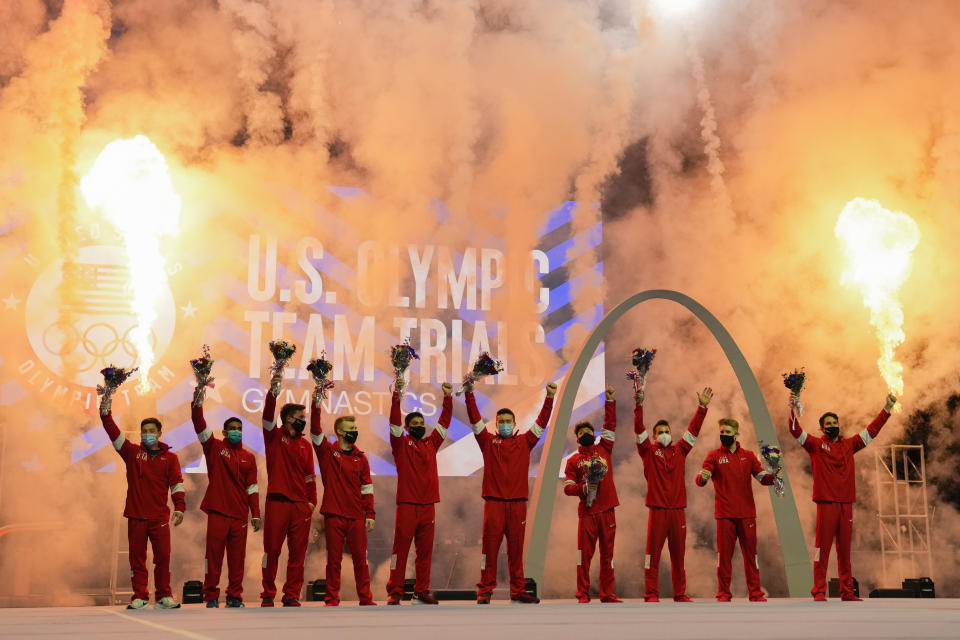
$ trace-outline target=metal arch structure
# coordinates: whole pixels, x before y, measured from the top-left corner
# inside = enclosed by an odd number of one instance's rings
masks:
[[[710,330],[733,368],[745,397],[758,440],[777,446],[779,442],[769,411],[756,378],[745,357],[729,333],[715,316],[689,296],[670,290],[648,290],[629,297],[620,303],[604,317],[587,338],[563,383],[558,405],[546,435],[531,502],[532,515],[526,532],[525,575],[542,585],[551,519],[555,503],[559,475],[569,424],[578,390],[592,356],[612,326],[627,312],[643,302],[656,299],[673,301],[688,309]],[[807,597],[812,586],[812,567],[789,477],[784,467],[784,498],[777,498],[772,486],[769,491],[778,532],[790,597]]]

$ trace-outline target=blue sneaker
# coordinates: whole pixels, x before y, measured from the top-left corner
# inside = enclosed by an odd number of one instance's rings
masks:
[[[245,606],[242,600],[238,598],[230,597],[228,596],[226,599],[226,608],[244,608]]]
[[[219,601],[218,599],[206,602],[206,608],[219,608]]]

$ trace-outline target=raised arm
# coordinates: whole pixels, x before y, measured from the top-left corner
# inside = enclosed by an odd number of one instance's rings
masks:
[[[888,394],[885,407],[881,411],[870,424],[855,437],[853,445],[855,453],[863,449],[877,436],[884,425],[890,417],[893,408],[897,400],[893,394]]]
[[[375,521],[374,496],[374,487],[372,481],[368,458],[364,454],[363,459],[363,465],[360,492],[361,490],[361,498],[364,511],[365,525],[368,531],[373,529]]]
[[[716,457],[715,452],[711,451],[704,460],[701,471],[697,476],[695,480],[696,484],[701,487],[705,486],[712,476],[716,467]]]
[[[616,417],[616,410],[615,391],[613,387],[608,385],[605,391],[605,401],[603,429],[601,435],[600,446],[609,451],[612,451],[615,440],[617,422]]]
[[[281,375],[272,377],[270,386],[267,391],[265,398],[262,421],[262,427],[264,431],[264,437],[265,441],[273,440],[279,434],[280,430],[276,420],[276,404],[280,389]]]
[[[641,389],[635,393],[634,428],[637,440],[637,447],[639,455],[643,457],[650,448],[651,444],[648,432],[645,427],[644,420],[643,411],[644,391]]]
[[[194,396],[194,400],[191,404],[191,416],[195,432],[202,446],[204,452],[207,453],[213,445],[213,431],[206,424],[202,406],[203,398],[202,388],[198,388],[195,392]]]
[[[401,407],[401,400],[398,393],[394,390],[392,397],[391,409],[389,419],[391,442],[395,439],[399,439],[403,434],[402,416]]]
[[[790,433],[797,441],[808,453],[812,453],[816,450],[818,439],[812,436],[803,430],[800,425],[792,404],[788,426]]]
[[[315,390],[311,400],[310,423],[310,438],[317,456],[318,460],[322,457],[324,448],[330,446],[323,433],[322,426],[322,403],[319,390]],[[313,491],[316,496],[316,488],[314,483]],[[316,505],[316,498],[311,503]]]
[[[129,442],[122,433],[112,417],[111,410],[111,399],[105,395],[100,404],[100,414],[102,424],[114,448],[126,462],[137,447]]]
[[[490,439],[490,435],[485,428],[485,424],[478,408],[472,386],[473,385],[469,385],[465,393],[465,402],[468,414],[468,419],[481,450],[483,450]]]
[[[707,412],[707,406],[711,401],[713,393],[711,388],[707,387],[697,395],[698,399],[698,406],[696,411],[688,426],[688,428],[678,445],[683,455],[687,455],[695,444]]]
[[[535,423],[526,434],[527,442],[531,449],[536,445],[548,426],[553,407],[554,397],[556,393],[557,387],[556,383],[551,382],[546,385],[546,395],[541,410]]]
[[[438,423],[431,435],[431,442],[438,451],[446,437],[452,419],[453,405],[453,401],[452,396],[453,388],[450,383],[443,383],[442,387],[443,395],[441,414],[439,418]]]

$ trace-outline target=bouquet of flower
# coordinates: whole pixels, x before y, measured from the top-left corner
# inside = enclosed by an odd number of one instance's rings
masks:
[[[591,507],[595,500],[598,487],[600,482],[605,476],[608,470],[605,461],[594,453],[588,465],[586,477],[588,492],[586,498],[586,503],[587,507]]]
[[[308,364],[307,369],[313,376],[316,385],[315,392],[319,397],[319,399],[325,399],[327,396],[327,391],[334,387],[333,381],[326,379],[333,367],[332,363],[326,359],[326,352],[322,351],[319,358],[314,359]]]
[[[494,361],[488,352],[484,352],[479,355],[473,367],[471,372],[465,375],[463,382],[459,389],[456,391],[456,395],[460,395],[465,391],[467,387],[474,384],[482,378],[488,375],[496,375],[504,369],[501,361]]]
[[[390,351],[391,361],[394,369],[395,377],[395,392],[402,398],[405,386],[405,379],[404,374],[406,370],[410,365],[413,359],[419,359],[419,355],[406,339],[402,344],[392,346]]]
[[[114,393],[117,388],[137,371],[137,367],[127,369],[110,365],[100,371],[104,377],[105,385],[97,385],[97,391],[98,395],[104,395],[107,399]]]
[[[632,356],[632,363],[635,369],[627,372],[626,376],[633,384],[635,393],[645,387],[645,377],[649,369],[656,354],[656,349],[649,350],[641,348],[633,349]]]
[[[202,404],[206,387],[214,388],[214,378],[210,376],[212,365],[214,362],[210,354],[210,349],[208,345],[202,345],[201,350],[201,356],[190,361],[197,383],[195,398],[194,402],[198,405]]]
[[[803,406],[799,399],[800,394],[805,384],[805,375],[804,367],[789,373],[782,374],[784,385],[791,393],[790,405],[796,408],[798,415],[803,416]]]
[[[782,452],[778,447],[770,445],[765,445],[761,443],[761,456],[768,465],[771,471],[775,476],[775,488],[776,492],[779,497],[784,497],[784,480],[776,475],[782,467]]]

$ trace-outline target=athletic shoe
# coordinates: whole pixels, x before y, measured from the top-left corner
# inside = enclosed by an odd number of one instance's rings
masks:
[[[400,605],[401,596],[397,594],[390,594],[388,598],[387,605],[395,606]]]
[[[590,597],[586,596],[582,596],[577,598],[578,603],[583,604],[590,603],[591,601]]]
[[[490,603],[490,597],[488,596],[478,596],[477,600],[477,604],[480,605],[489,605]]]
[[[227,596],[226,601],[226,608],[244,608],[245,606],[242,600],[238,598]]]
[[[511,601],[516,603],[531,604],[536,604],[540,603],[540,599],[525,592],[521,592],[515,597],[511,598]]]
[[[171,596],[165,596],[155,603],[154,609],[178,609],[182,606],[180,603],[175,601]]]
[[[421,592],[413,594],[412,604],[437,605],[439,604],[436,598],[429,592]]]
[[[716,598],[717,602],[730,602],[732,601],[732,597],[730,596],[719,596]]]
[[[601,599],[602,604],[603,603],[622,603],[623,601],[617,597],[615,596],[609,596]]]
[[[302,607],[301,603],[296,599],[291,599],[282,601],[282,607]]]
[[[813,600],[817,602],[826,602],[827,598],[824,594],[820,593],[815,595],[814,594]]]
[[[674,601],[677,602],[685,603],[689,602],[693,602],[693,600],[687,595],[685,594],[680,596],[674,597]]]
[[[654,603],[659,602],[659,597],[657,596],[645,596],[644,599],[645,602],[649,602]]]
[[[376,602],[372,600],[362,600],[359,602],[359,606],[377,606]]]
[[[219,603],[218,599],[216,599],[211,601],[207,601],[205,604],[206,608],[219,608]]]
[[[325,601],[325,606],[330,607],[335,607],[340,605],[339,601]]]
[[[131,601],[126,608],[129,610],[134,610],[148,608],[148,602],[143,599],[136,598]]]
[[[261,607],[269,607],[271,608],[275,606],[274,601],[272,598],[264,598],[261,603]]]
[[[767,599],[763,596],[756,596],[758,597],[753,597],[749,598],[750,603],[751,602],[767,602]]]
[[[853,595],[848,595],[850,596],[842,596],[841,599],[843,601],[847,601],[856,602],[863,601],[863,599]]]

